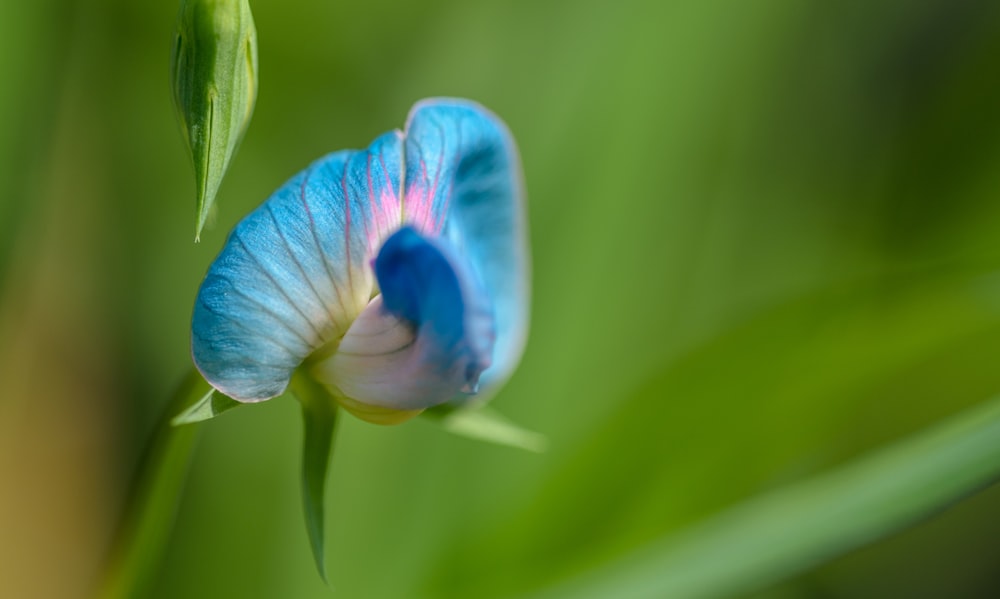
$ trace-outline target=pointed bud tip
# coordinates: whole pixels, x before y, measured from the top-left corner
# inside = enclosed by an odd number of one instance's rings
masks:
[[[217,191],[250,121],[255,103],[257,87],[257,41],[255,27],[248,0],[184,0],[181,5],[172,57],[172,74],[173,96],[195,171],[197,219],[196,237],[200,236],[206,217],[213,207]]]

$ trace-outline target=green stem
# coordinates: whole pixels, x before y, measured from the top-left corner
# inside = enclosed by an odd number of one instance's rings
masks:
[[[143,596],[168,541],[198,431],[197,425],[171,426],[171,420],[189,404],[205,394],[209,388],[198,373],[192,370],[174,393],[157,424],[150,442],[141,460],[132,492],[126,505],[125,514],[109,558],[106,575],[97,595],[100,599],[129,599]]]

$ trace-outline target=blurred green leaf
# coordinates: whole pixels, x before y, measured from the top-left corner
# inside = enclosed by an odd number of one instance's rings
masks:
[[[759,588],[911,525],[986,487],[1000,478],[1000,397],[978,406],[929,429],[829,473],[740,504],[683,533],[626,555],[600,568],[538,594],[533,597],[572,597],[576,599],[615,597],[624,599],[722,597]]]
[[[317,570],[325,583],[327,580],[325,561],[324,508],[325,485],[337,419],[337,404],[324,388],[307,376],[298,374],[292,380],[293,392],[302,405],[304,428],[302,471],[303,504],[306,525]]]
[[[0,77],[8,93],[0,94],[0,164],[4,164],[0,182],[0,286],[6,283],[9,254],[14,247],[26,218],[39,202],[35,196],[45,160],[50,159],[52,135],[60,121],[57,110],[61,102],[66,102],[66,83],[58,77],[62,72],[57,58],[68,55],[70,44],[70,20],[51,18],[54,1],[9,4],[0,25]]]
[[[214,389],[210,389],[202,398],[172,419],[171,424],[175,426],[200,422],[213,418],[231,409],[245,405],[218,392]]]
[[[255,25],[247,0],[183,0],[178,20],[171,65],[174,98],[185,136],[194,163],[197,205],[196,241],[212,211],[218,189],[252,116],[257,90],[257,42]]]
[[[426,419],[436,422],[445,430],[453,434],[476,440],[538,453],[544,452],[548,444],[547,438],[542,434],[522,428],[497,412],[487,407],[471,408],[452,408],[448,406],[439,406],[426,411],[422,414]]]
[[[817,469],[830,467],[861,452],[912,432],[996,390],[1000,372],[980,365],[1000,348],[1000,315],[994,301],[982,295],[980,275],[928,279],[925,273],[837,286],[773,306],[721,330],[654,370],[648,381],[614,403],[597,425],[574,446],[561,440],[553,457],[559,459],[533,494],[532,502],[463,538],[441,558],[429,581],[434,589],[455,589],[453,597],[474,592],[483,597],[507,596],[542,587],[611,561],[758,493]],[[517,569],[519,580],[503,575]],[[959,390],[953,380],[965,381]]]

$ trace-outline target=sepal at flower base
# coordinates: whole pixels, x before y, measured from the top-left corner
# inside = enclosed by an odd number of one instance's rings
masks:
[[[545,435],[526,429],[514,423],[495,410],[485,406],[476,406],[457,407],[450,405],[441,405],[425,411],[422,415],[426,419],[434,422],[450,433],[482,442],[539,453],[545,452],[548,447],[548,440]]]
[[[200,399],[188,407],[184,411],[172,418],[171,425],[177,426],[205,421],[215,417],[231,409],[242,406],[243,404],[224,395],[212,388]]]
[[[327,582],[325,559],[325,498],[326,482],[336,428],[338,409],[336,402],[323,387],[303,374],[297,374],[291,381],[292,392],[301,404],[303,417],[303,448],[302,471],[303,507],[307,531],[316,567],[323,580]]]

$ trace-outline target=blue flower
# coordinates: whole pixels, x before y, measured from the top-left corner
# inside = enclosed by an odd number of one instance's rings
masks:
[[[304,374],[322,385],[337,402],[362,419],[382,423],[401,422],[427,408],[441,404],[485,401],[507,380],[519,361],[527,333],[530,266],[519,159],[510,133],[498,118],[470,100],[432,99],[419,102],[408,116],[405,131],[392,131],[377,138],[366,150],[337,152],[320,159],[286,183],[234,228],[202,283],[192,317],[192,354],[197,367],[213,388],[240,402],[259,402],[283,394],[294,373]]]

